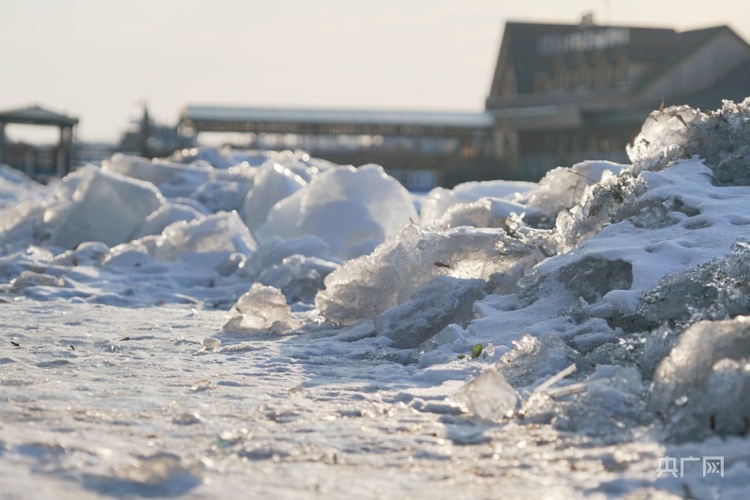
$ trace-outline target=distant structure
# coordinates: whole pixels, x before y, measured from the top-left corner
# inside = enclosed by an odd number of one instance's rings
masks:
[[[0,162],[25,170],[27,174],[34,176],[63,176],[69,172],[73,164],[73,144],[78,118],[62,114],[37,106],[29,106],[0,113]],[[37,147],[22,143],[11,143],[6,140],[5,129],[8,124],[19,124],[57,127],[60,132],[58,145],[54,147]]]
[[[386,166],[390,174],[412,189],[429,189],[438,184],[451,183],[450,174],[454,172],[487,178],[493,176],[488,172],[479,171],[491,165],[481,162],[491,150],[488,146],[492,127],[492,116],[484,112],[445,112],[303,109],[188,105],[184,108],[179,121],[180,136],[195,138],[201,133],[211,132],[244,134],[247,139],[242,146],[301,149],[335,162],[359,165],[366,163],[378,163]]]
[[[635,138],[648,114],[658,107],[685,104],[708,110],[720,107],[723,99],[741,100],[750,95],[750,45],[727,26],[680,32],[667,28],[598,26],[590,13],[578,24],[547,24],[507,22],[484,112],[463,113],[327,110],[206,106],[189,105],[182,110],[178,127],[181,136],[194,138],[205,132],[235,132],[249,137],[243,146],[302,149],[340,163],[380,163],[410,189],[427,189],[437,184],[450,186],[460,181],[496,178],[538,181],[547,171],[558,166],[569,166],[588,158],[628,162],[624,147]]]
[[[140,119],[133,122],[129,129],[125,131],[116,147],[117,151],[125,153],[139,155],[147,158],[164,157],[168,156],[176,150],[193,144],[191,140],[179,137],[177,127],[156,123],[149,113],[147,104],[143,102],[142,107],[142,115]]]
[[[681,32],[670,29],[604,26],[595,25],[590,15],[578,25],[541,24],[510,22],[506,24],[486,109],[494,118],[492,155],[501,164],[503,177],[536,180],[554,166],[568,166],[585,159],[607,159],[626,162],[625,145],[633,141],[649,112],[662,106],[686,104],[708,110],[720,107],[723,99],[741,100],[750,95],[750,46],[727,26]]]
[[[0,160],[33,174],[64,175],[74,166],[89,161],[98,162],[115,150],[150,157],[167,156],[175,150],[196,145],[200,134],[219,133],[228,145],[247,148],[296,149],[342,164],[378,163],[411,190],[427,190],[438,185],[449,187],[464,181],[502,178],[535,181],[556,166],[570,166],[587,158],[627,162],[625,146],[632,142],[650,112],[662,106],[686,104],[706,110],[717,109],[725,98],[740,102],[750,95],[750,45],[727,26],[679,32],[672,29],[597,25],[589,13],[577,24],[550,24],[507,22],[484,112],[460,112],[306,109],[236,106],[188,105],[182,110],[176,126],[154,123],[144,102],[142,117],[134,122],[117,145],[77,144],[73,155],[74,132],[78,119],[33,106],[0,113]],[[14,123],[59,126],[60,144],[46,148],[6,142],[5,125]]]

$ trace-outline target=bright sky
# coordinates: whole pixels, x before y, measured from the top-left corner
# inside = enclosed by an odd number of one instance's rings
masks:
[[[82,140],[114,140],[141,111],[139,102],[147,101],[151,115],[161,122],[174,124],[182,107],[188,103],[376,109],[481,110],[489,88],[505,21],[577,23],[583,13],[592,12],[600,24],[660,26],[687,29],[728,24],[746,39],[750,39],[750,3],[738,0],[691,1],[687,0],[381,0],[179,0],[26,0],[4,3],[0,17],[0,111],[34,103],[78,116],[81,120],[78,133]],[[8,134],[14,139],[34,136],[27,126],[8,126]]]

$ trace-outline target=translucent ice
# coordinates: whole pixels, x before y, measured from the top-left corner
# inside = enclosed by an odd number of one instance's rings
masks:
[[[324,288],[324,278],[337,268],[338,264],[318,258],[301,255],[293,255],[283,259],[280,263],[265,268],[256,278],[259,283],[277,288],[282,292],[290,304],[300,302],[308,304],[312,304],[318,291]]]
[[[481,299],[486,295],[481,280],[463,280],[442,276],[420,289],[408,300],[378,315],[375,321],[377,333],[392,339],[395,348],[414,348],[438,333],[450,324],[464,325],[474,318],[473,303]]]
[[[707,113],[685,106],[670,107],[660,111],[654,111],[645,122],[640,133],[627,151],[637,170],[658,170],[666,167],[681,159],[690,159],[698,154],[714,171],[715,182],[720,184],[739,185],[750,185],[750,172],[747,168],[747,163],[750,156],[750,123],[747,118],[750,107],[750,98],[739,104],[726,100],[721,109]]]
[[[468,412],[483,420],[492,421],[499,421],[511,415],[516,409],[518,398],[515,391],[500,373],[493,368],[488,368],[461,388],[452,399],[457,403],[464,406]]]
[[[701,439],[715,432],[722,435],[735,434],[745,435],[750,429],[750,317],[741,316],[731,320],[698,322],[683,333],[678,343],[658,367],[655,374],[651,405],[665,420],[666,427],[672,436],[679,440]]]
[[[260,332],[285,333],[299,326],[298,320],[293,316],[290,308],[283,294],[276,288],[254,283],[250,290],[240,297],[231,310],[232,317],[224,326],[224,330],[228,332]]]
[[[343,323],[352,323],[364,318],[371,318],[384,311],[409,299],[415,291],[439,276],[448,276],[461,279],[477,279],[490,281],[489,288],[498,291],[506,291],[513,288],[526,269],[543,258],[539,248],[531,242],[509,237],[503,231],[463,227],[445,231],[434,231],[411,225],[404,228],[397,237],[387,240],[372,253],[349,261],[326,278],[326,290],[319,293],[315,304],[328,321]]]
[[[515,387],[527,387],[556,374],[568,366],[578,358],[578,353],[569,347],[556,334],[548,334],[538,339],[528,334],[524,334],[522,338],[514,343],[514,349],[503,355],[497,367]]]
[[[512,214],[520,215],[532,212],[531,216],[537,216],[536,210],[516,202],[495,198],[481,198],[480,200],[470,203],[461,203],[454,205],[439,219],[435,221],[437,227],[446,228],[464,226],[499,228],[508,228],[508,219]]]
[[[619,175],[627,166],[605,161],[585,161],[568,168],[560,167],[549,171],[540,181],[538,187],[528,194],[528,205],[553,221],[559,212],[564,209],[568,209],[579,203],[587,187],[599,183],[606,176]]]

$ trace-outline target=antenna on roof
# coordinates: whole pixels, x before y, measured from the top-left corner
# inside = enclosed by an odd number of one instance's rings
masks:
[[[580,27],[582,28],[591,27],[595,25],[594,16],[593,12],[586,12],[582,17],[580,23]]]

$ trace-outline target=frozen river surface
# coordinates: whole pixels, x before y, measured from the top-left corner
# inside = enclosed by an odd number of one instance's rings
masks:
[[[311,335],[247,342],[220,332],[226,312],[198,311],[176,306],[142,309],[22,300],[2,305],[2,325],[0,433],[0,481],[3,499],[44,498],[78,499],[111,497],[260,498],[510,498],[528,495],[538,498],[592,498],[630,495],[634,498],[681,498],[693,489],[709,498],[722,491],[727,495],[742,494],[741,474],[750,472],[739,459],[747,453],[742,439],[668,447],[642,436],[634,442],[611,441],[552,430],[549,426],[481,423],[462,413],[448,399],[466,380],[450,380],[437,387],[415,383],[406,366],[388,361],[347,358],[347,341],[314,339]],[[678,480],[665,473],[657,480],[658,457],[699,457],[711,449],[740,466],[730,478],[703,478],[697,465]],[[222,339],[220,348],[204,347],[205,338]]]

